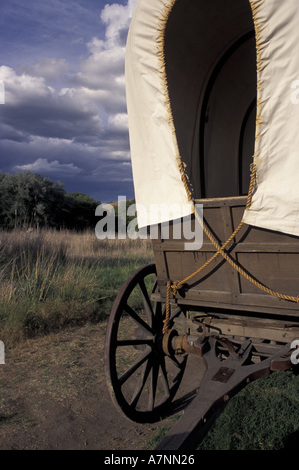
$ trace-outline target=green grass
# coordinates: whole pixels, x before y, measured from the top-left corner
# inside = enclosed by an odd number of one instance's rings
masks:
[[[114,300],[120,288],[134,270],[154,260],[150,242],[139,240],[98,240],[92,232],[78,233],[66,231],[57,232],[48,230],[28,232],[16,230],[11,232],[0,232],[0,338],[8,348],[30,337],[43,335],[69,325],[79,325],[88,322],[99,322],[107,320]],[[294,448],[299,441],[299,376],[289,373],[274,373],[270,377],[256,381],[249,385],[231,400],[201,444],[198,450],[273,450]],[[13,413],[0,414],[1,425],[10,422],[14,419]],[[160,440],[167,430],[163,428],[150,444],[151,449]],[[48,381],[46,369],[41,370],[42,377]]]
[[[108,318],[114,300],[121,286],[133,271],[142,265],[153,261],[151,244],[142,240],[98,240],[93,232],[78,233],[67,231],[60,232],[49,230],[27,232],[20,230],[0,233],[0,339],[9,347],[29,337],[47,333],[67,325],[78,324],[88,321],[103,321]]]
[[[246,387],[231,400],[197,450],[272,450],[295,449],[299,441],[299,376],[289,372],[275,372],[266,378],[257,380]]]
[[[248,385],[232,398],[197,448],[196,451],[213,450],[260,450],[295,450],[299,442],[299,375],[297,371],[275,372],[268,377],[257,380]],[[148,449],[154,449],[168,433],[172,426],[166,425],[161,427],[148,443]],[[174,425],[180,416],[176,415],[172,417]]]

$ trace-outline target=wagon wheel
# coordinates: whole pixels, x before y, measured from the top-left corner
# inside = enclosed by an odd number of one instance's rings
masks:
[[[166,406],[170,403],[178,389],[186,366],[186,357],[167,355],[162,351],[163,327],[163,321],[165,314],[165,306],[160,302],[153,301],[149,298],[156,286],[156,275],[155,265],[148,265],[139,269],[129,278],[120,291],[113,306],[107,328],[105,348],[105,360],[107,380],[111,396],[116,407],[128,418],[136,422],[153,422],[160,418],[165,410]]]

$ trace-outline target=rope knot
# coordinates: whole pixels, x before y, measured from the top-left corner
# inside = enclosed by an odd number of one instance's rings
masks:
[[[166,305],[166,311],[165,318],[163,322],[163,333],[164,335],[169,328],[170,326],[170,316],[171,312],[170,301],[170,296],[172,292],[173,296],[177,295],[176,294],[182,286],[182,285],[181,281],[177,281],[173,282],[170,280],[168,280],[167,284]]]
[[[175,296],[179,290],[180,290],[182,286],[181,287],[181,283],[180,281],[176,281],[171,284],[170,288],[172,292],[173,296]]]

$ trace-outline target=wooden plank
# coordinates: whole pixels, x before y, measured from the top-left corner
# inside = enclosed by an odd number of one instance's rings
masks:
[[[229,253],[249,274],[268,287],[280,293],[296,297],[299,293],[299,238],[279,233],[253,227],[244,226],[236,237],[237,244],[232,243]],[[273,310],[273,314],[299,315],[299,308],[298,304],[281,300],[264,292],[242,276],[219,255],[207,268],[189,282],[190,289],[183,296],[177,295],[177,300],[186,306],[189,302],[191,306],[199,307],[230,308],[264,313]],[[184,251],[185,239],[174,240],[170,229],[170,240],[153,240],[153,246],[158,274],[158,278],[165,280],[180,281],[196,271],[201,266],[215,253],[215,248],[204,233],[202,249],[195,251]],[[221,243],[228,239],[240,222],[244,209],[246,198],[223,198],[198,201],[204,204],[204,213],[206,221]],[[162,289],[162,294],[166,296],[166,289]]]
[[[299,253],[299,248],[298,243],[283,243],[251,242],[245,242],[238,244],[231,243],[228,247],[233,247],[232,253],[249,253],[253,252],[268,253]],[[154,246],[154,251],[180,251],[184,252],[184,242],[177,240],[170,240],[166,243],[156,243]],[[213,254],[216,250],[214,246],[211,242],[204,241],[200,250],[199,251],[211,253]]]
[[[226,205],[222,207],[222,217],[224,226],[225,236],[225,240],[229,239],[234,230],[231,211],[231,207]],[[231,281],[230,285],[231,287],[231,292],[237,294],[235,293],[240,293],[241,285],[240,281],[240,277],[238,273],[230,264],[226,263],[225,265],[227,269],[227,274]],[[237,263],[238,261],[237,257],[236,259]],[[220,255],[220,260],[222,257]]]
[[[233,207],[233,206],[237,207],[241,206],[245,208],[246,204],[247,198],[246,196],[241,196],[239,197],[234,197],[216,198],[196,199],[195,202],[197,204],[202,204],[205,208],[214,207],[221,207],[226,206]]]

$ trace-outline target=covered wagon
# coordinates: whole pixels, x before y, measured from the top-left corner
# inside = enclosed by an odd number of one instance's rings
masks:
[[[161,444],[160,449],[177,449],[195,445],[191,438],[199,435],[200,427],[216,404],[222,403],[249,381],[274,371],[290,369],[298,363],[296,347],[299,343],[299,110],[297,92],[299,81],[299,4],[297,0],[138,0],[130,28],[126,56],[126,84],[131,152],[139,228],[158,228],[152,240],[155,264],[141,267],[125,283],[114,304],[108,325],[105,350],[108,384],[115,404],[125,416],[136,421],[151,421],[163,415],[176,393],[183,375],[188,355],[197,355],[206,364],[206,373],[191,406],[192,412],[183,417]],[[193,234],[199,226],[203,234],[200,246],[192,245],[182,229],[186,220],[191,220]]]

